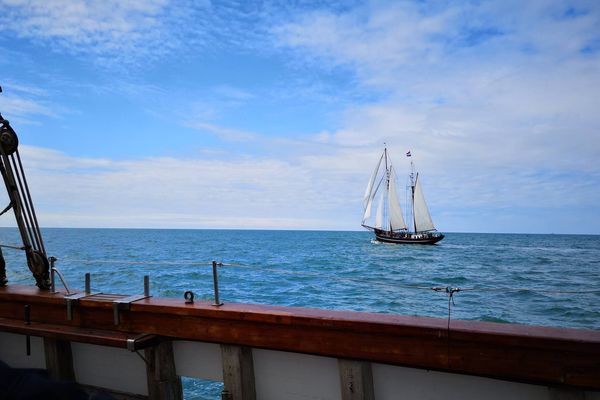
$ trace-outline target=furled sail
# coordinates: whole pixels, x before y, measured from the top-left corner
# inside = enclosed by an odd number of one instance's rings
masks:
[[[406,225],[403,217],[402,212],[400,205],[396,188],[396,176],[394,168],[390,168],[389,186],[388,199],[389,213],[390,225],[390,230],[395,230],[406,229]]]
[[[418,173],[416,179],[414,191],[414,215],[415,227],[417,232],[430,231],[435,229],[425,200],[422,188],[420,182]]]

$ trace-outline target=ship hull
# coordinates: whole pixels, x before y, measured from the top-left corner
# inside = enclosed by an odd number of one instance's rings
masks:
[[[421,233],[417,234],[405,233],[401,233],[391,232],[387,231],[375,230],[375,239],[380,242],[398,244],[425,244],[430,245],[435,244],[440,241],[446,236],[440,233],[430,234],[432,233]]]

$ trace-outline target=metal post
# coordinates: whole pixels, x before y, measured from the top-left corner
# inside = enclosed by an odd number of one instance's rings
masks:
[[[223,390],[221,393],[221,400],[232,400],[232,396],[231,393],[227,390]]]
[[[144,277],[144,295],[145,297],[149,297],[150,295],[150,288],[149,277],[150,276],[146,275]]]
[[[90,273],[86,273],[85,276],[85,291],[86,295],[89,295],[91,292],[91,277]]]
[[[215,306],[219,306],[223,305],[219,298],[219,291],[218,280],[217,265],[218,265],[216,261],[212,261],[213,273],[214,293],[214,301],[213,305]]]
[[[25,325],[29,325],[31,324],[30,317],[30,305],[25,305],[24,308],[24,321]],[[28,333],[26,336],[26,355],[29,356],[31,355],[31,341],[30,336]]]
[[[119,303],[113,302],[113,315],[114,325],[119,325],[120,321],[119,308]]]
[[[49,258],[50,264],[50,275],[51,285],[50,292],[52,293],[56,293],[55,286],[55,275],[54,264],[56,260],[56,258],[55,257],[51,257]]]

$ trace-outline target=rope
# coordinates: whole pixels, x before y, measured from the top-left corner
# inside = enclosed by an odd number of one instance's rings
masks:
[[[521,292],[544,293],[569,294],[592,294],[596,293],[600,294],[600,289],[582,290],[564,290],[542,289],[522,288],[524,287],[514,288],[507,287],[499,288],[481,288],[473,287],[471,288],[461,288],[460,291],[466,291],[489,292]]]
[[[0,216],[4,214],[9,210],[11,209],[13,204],[12,203],[11,201],[6,208],[0,212]]]
[[[13,249],[18,250],[26,250],[26,247],[21,247],[17,246],[9,245],[0,244],[0,247]]]
[[[81,259],[77,259],[63,258],[62,261],[73,262],[79,262],[89,264],[118,264],[141,265],[191,265],[208,266],[212,266],[213,261],[196,262],[184,261],[135,261],[115,260]],[[241,266],[241,264],[216,262],[218,266]]]
[[[60,280],[65,288],[68,295],[69,294],[71,293],[62,273],[56,268],[52,268],[52,272],[56,273],[59,276]]]
[[[363,279],[348,277],[342,277],[337,276],[329,278],[337,281],[344,282],[349,282],[361,284],[373,284],[391,289],[396,289],[401,288],[415,290],[423,290],[448,293],[449,297],[449,301],[453,301],[453,294],[459,292],[528,292],[535,293],[574,294],[600,294],[600,289],[582,290],[568,290],[538,289],[518,287],[502,287],[494,288],[478,287],[456,288],[435,286],[415,285],[396,283],[391,283],[375,282]],[[116,260],[86,259],[78,259],[64,258],[63,261],[72,262],[79,262],[89,264],[115,264],[138,265],[171,265],[212,266],[213,261],[203,261],[199,262],[189,261],[138,261]],[[302,272],[286,270],[277,268],[260,268],[260,272],[267,272],[316,278],[322,278],[323,274],[318,273]],[[227,263],[219,262],[216,264],[220,267],[225,266],[256,270],[256,266],[238,263]],[[23,250],[23,248],[5,245],[0,245],[0,247],[5,247]]]
[[[447,330],[447,365],[450,369],[450,337],[451,333],[450,329],[451,313],[451,306],[455,305],[454,300],[454,293],[460,292],[462,290],[459,288],[446,287],[445,292],[448,296],[448,307]],[[441,288],[434,288],[435,291],[441,291]]]

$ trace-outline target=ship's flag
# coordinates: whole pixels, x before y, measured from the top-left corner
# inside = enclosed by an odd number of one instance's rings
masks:
[[[406,154],[407,157],[411,157],[411,153],[409,150]]]

